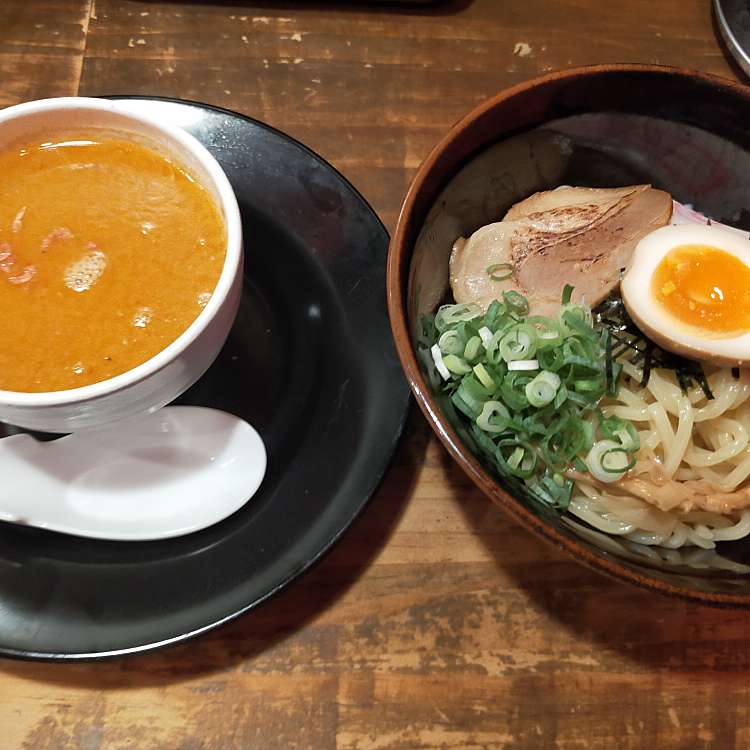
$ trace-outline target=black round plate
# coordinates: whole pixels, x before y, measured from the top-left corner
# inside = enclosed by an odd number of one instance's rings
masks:
[[[269,454],[268,472],[259,491],[244,508],[216,526],[185,537],[157,542],[125,543],[88,540],[0,523],[0,656],[59,659],[113,656],[168,645],[205,631],[254,607],[307,569],[336,541],[364,506],[384,474],[403,427],[410,396],[392,342],[385,304],[385,269],[388,235],[376,215],[351,185],[324,160],[283,133],[238,114],[198,104],[162,99],[122,98],[128,108],[182,126],[202,141],[222,165],[236,191],[243,217],[246,253],[244,293],[237,321],[219,358],[205,375],[179,402],[220,408],[248,420],[261,433]]]

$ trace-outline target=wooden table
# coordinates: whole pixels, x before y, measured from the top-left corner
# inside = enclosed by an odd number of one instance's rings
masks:
[[[583,568],[510,522],[469,484],[432,437],[424,419],[414,412],[391,470],[368,510],[321,565],[257,612],[180,648],[120,661],[79,665],[0,662],[0,748],[107,750],[331,749],[350,750],[525,748],[675,748],[742,748],[750,746],[750,619],[746,614],[697,608],[619,585]],[[633,61],[682,65],[729,76],[737,74],[718,46],[708,0],[460,0],[423,8],[359,7],[316,2],[150,2],[146,0],[0,0],[0,105],[52,95],[134,93],[167,95],[202,100],[249,113],[303,140],[348,175],[391,228],[411,176],[434,142],[460,115],[499,89],[543,72],[588,63]]]

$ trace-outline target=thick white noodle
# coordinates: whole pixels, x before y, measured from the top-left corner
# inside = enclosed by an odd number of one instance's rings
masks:
[[[614,484],[602,489],[579,479],[569,511],[595,529],[643,547],[657,546],[663,548],[658,559],[667,560],[681,548],[713,549],[717,541],[737,540],[750,534],[750,507],[727,514],[703,510],[680,510],[680,503],[688,493],[680,486],[686,482],[708,483],[717,494],[747,491],[750,504],[750,371],[741,369],[739,378],[734,377],[730,368],[718,368],[707,375],[714,398],[708,400],[700,387],[694,386],[685,394],[679,386],[672,371],[653,369],[646,388],[638,387],[642,373],[629,362],[624,364],[624,378],[617,397],[602,404],[603,413],[631,420],[639,433],[641,445],[637,463],[631,474],[669,493],[676,493],[673,511],[665,511],[636,497]],[[707,559],[702,551],[695,561]]]

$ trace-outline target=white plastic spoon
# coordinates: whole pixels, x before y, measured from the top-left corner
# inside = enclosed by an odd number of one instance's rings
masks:
[[[81,536],[113,540],[150,540],[184,535],[217,523],[243,506],[259,488],[266,469],[266,452],[261,437],[247,422],[225,412],[201,407],[174,406],[95,430],[77,433],[50,442],[39,442],[25,434],[0,439],[0,520]]]

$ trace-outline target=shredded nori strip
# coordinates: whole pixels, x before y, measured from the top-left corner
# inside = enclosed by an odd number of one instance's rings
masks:
[[[636,325],[629,315],[619,295],[615,294],[603,301],[593,311],[597,322],[609,330],[608,344],[612,340],[611,356],[614,361],[627,352],[633,352],[629,359],[634,364],[641,365],[643,373],[640,386],[644,387],[648,383],[652,368],[673,369],[680,388],[685,392],[696,382],[709,400],[714,398],[701,363],[669,352],[665,352],[654,345]],[[732,373],[739,377],[739,370],[735,367]]]
[[[612,337],[611,331],[605,327],[605,372],[606,392],[610,395],[615,395],[616,385],[613,370]]]

